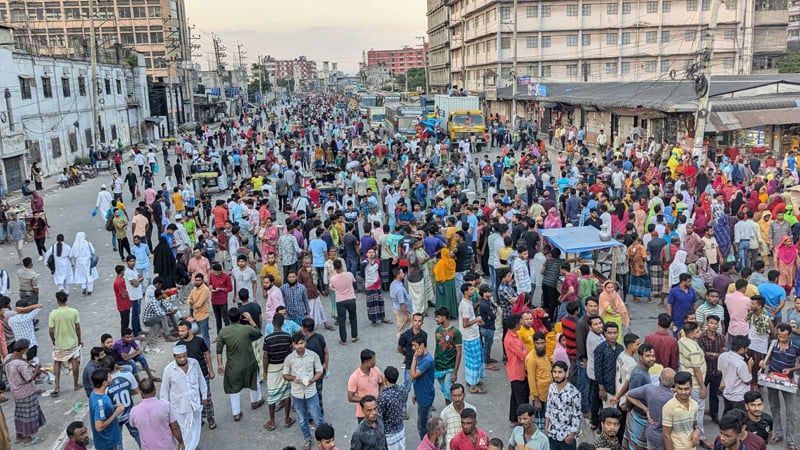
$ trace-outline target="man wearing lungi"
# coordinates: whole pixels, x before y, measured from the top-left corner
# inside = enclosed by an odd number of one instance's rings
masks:
[[[485,373],[483,358],[483,350],[480,337],[479,326],[483,324],[483,320],[480,316],[476,317],[473,305],[471,299],[474,289],[469,283],[461,285],[462,299],[459,305],[459,326],[463,341],[465,368],[465,374],[466,382],[469,387],[469,391],[474,394],[483,394],[487,392],[481,383]]]
[[[24,359],[23,355],[27,354],[30,343],[27,339],[18,339],[14,344],[13,353],[8,356],[4,364],[4,371],[13,397],[15,402],[14,419],[16,434],[15,444],[28,446],[37,444],[44,439],[40,436],[36,436],[40,428],[45,425],[46,420],[40,405],[35,380],[37,375],[41,374],[41,368],[32,365]]]
[[[80,351],[82,344],[79,312],[75,309],[67,306],[68,295],[64,292],[57,292],[56,297],[58,308],[50,313],[48,320],[49,333],[53,347],[53,352],[55,383],[51,396],[56,397],[59,393],[60,387],[61,365],[65,363],[71,364],[75,392],[83,387],[78,383],[80,360]]]
[[[274,331],[264,338],[263,349],[263,365],[267,378],[267,400],[269,412],[269,420],[264,425],[265,430],[272,431],[276,429],[274,417],[277,403],[281,403],[285,412],[285,427],[289,429],[296,421],[290,417],[291,407],[291,384],[283,378],[284,360],[293,351],[291,334],[282,330],[286,318],[281,314],[274,314],[272,322]]]

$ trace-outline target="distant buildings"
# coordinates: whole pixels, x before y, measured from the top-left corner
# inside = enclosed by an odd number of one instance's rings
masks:
[[[317,62],[308,60],[305,56],[299,56],[298,58],[285,60],[280,60],[268,57],[263,62],[266,74],[273,80],[286,80],[290,79],[305,80],[315,79],[318,77]]]
[[[427,43],[422,47],[413,47],[409,46],[393,50],[376,50],[372,49],[367,51],[367,68],[386,67],[393,76],[406,73],[410,68],[424,68],[426,63],[426,58],[428,51],[428,45]]]

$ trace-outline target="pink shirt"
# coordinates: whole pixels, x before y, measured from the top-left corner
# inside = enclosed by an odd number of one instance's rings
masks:
[[[379,394],[379,387],[383,382],[383,378],[380,371],[376,366],[370,369],[369,374],[365,374],[360,367],[353,372],[349,378],[347,388],[348,392],[353,392],[360,398],[368,395],[372,395],[377,398]],[[356,417],[363,417],[364,415],[360,403],[356,401]]]
[[[151,450],[174,450],[177,445],[173,438],[169,423],[177,422],[177,414],[167,401],[153,397],[143,400],[131,409],[129,421],[131,425],[139,429],[142,447]]]
[[[337,303],[343,301],[355,299],[355,293],[353,287],[355,280],[353,276],[350,272],[341,272],[332,276],[329,281],[329,286],[334,290],[336,301]]]
[[[728,310],[730,317],[730,323],[728,331],[729,335],[736,335],[747,336],[749,331],[749,326],[747,320],[747,315],[749,311],[751,301],[749,297],[738,291],[725,295],[725,304]]]
[[[271,286],[267,293],[266,298],[265,313],[265,324],[271,324],[274,316],[279,305],[280,306],[285,306],[284,298],[281,290],[276,286]]]
[[[146,188],[144,192],[145,201],[147,205],[151,205],[154,203],[156,196],[156,191],[152,188]]]

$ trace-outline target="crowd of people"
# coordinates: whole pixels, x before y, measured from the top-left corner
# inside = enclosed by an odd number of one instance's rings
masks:
[[[53,244],[37,184],[32,227],[39,257],[52,276],[58,306],[47,317],[55,382],[50,397],[59,397],[62,366],[72,368],[73,388],[88,395],[89,423],[73,422],[67,429],[69,450],[85,449],[90,434],[96,449],[121,448],[123,427],[142,449],[196,449],[204,426],[218,428],[210,385],[220,376],[234,422],[242,419],[241,392],[248,390],[251,411],[267,405],[266,431],[298,424],[304,448],[334,449],[335,432],[325,418],[346,399],[322,398],[332,356],[342,347],[360,342],[359,329],[367,323],[395,341],[403,364],[378,369],[376,351],[362,348],[359,367],[347,378],[347,402],[354,404],[357,425],[349,437],[351,449],[406,449],[408,410],[416,411],[414,427],[422,450],[503,449],[592,449],[762,449],[785,440],[788,450],[796,450],[796,372],[800,353],[800,302],[795,302],[800,264],[800,225],[784,188],[798,184],[795,150],[782,160],[710,153],[702,162],[681,149],[634,137],[609,141],[602,132],[590,143],[583,129],[559,123],[546,128],[525,119],[510,130],[491,117],[491,144],[500,148],[499,156],[474,155],[474,141],[404,137],[368,127],[356,112],[337,108],[338,96],[309,96],[279,101],[214,128],[205,125],[172,146],[163,144],[163,183],[155,146],[110,154],[116,169],[98,192],[93,213],[102,222],[120,262],[114,269],[113,292],[121,323],[93,340],[90,361],[81,369],[82,331],[79,311],[68,304],[71,285],[92,296],[100,257],[83,231],[69,245],[60,233]],[[0,270],[3,370],[14,404],[15,444],[36,445],[45,419],[36,380],[48,376],[37,350],[40,275],[23,252],[26,223],[19,232],[14,217],[5,229],[15,242],[21,266],[15,277],[20,299],[12,302],[12,276]],[[542,237],[541,230],[580,226],[623,244],[579,255],[567,255]],[[489,393],[508,402],[509,435],[491,436],[478,426],[478,409],[466,400]],[[162,341],[170,343],[173,359],[157,377],[144,354]],[[632,320],[642,319],[647,304],[661,308],[652,335],[632,333]],[[504,371],[509,384],[488,386],[486,371]],[[339,347],[329,347],[319,329],[337,330]],[[423,326],[432,317],[436,326],[430,341]],[[369,321],[357,319],[363,297]],[[718,425],[719,433],[705,433],[708,420]],[[436,415],[437,389],[446,402]]]

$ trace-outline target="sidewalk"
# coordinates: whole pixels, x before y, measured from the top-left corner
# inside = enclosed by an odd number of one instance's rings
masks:
[[[30,199],[22,194],[22,190],[18,190],[7,193],[5,200],[11,208],[30,201]],[[62,189],[57,180],[57,176],[51,176],[44,179],[43,188],[44,188],[41,193],[43,197],[47,194],[57,191],[57,190]]]

